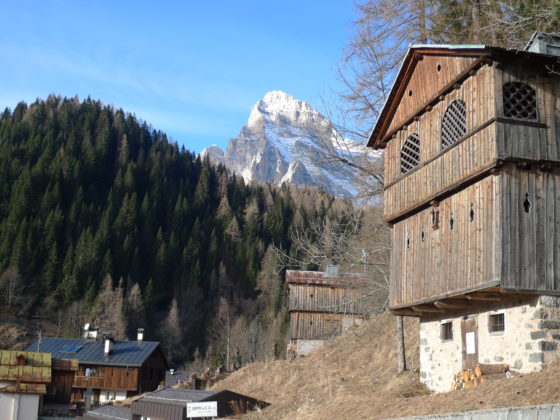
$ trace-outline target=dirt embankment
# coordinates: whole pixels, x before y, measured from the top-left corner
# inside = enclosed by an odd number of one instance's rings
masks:
[[[543,404],[560,402],[560,365],[555,365],[544,371],[485,383],[474,388],[432,395],[419,381],[418,366],[418,320],[406,319],[405,328],[409,372],[396,376],[395,323],[394,317],[385,314],[369,321],[349,334],[331,340],[315,353],[291,363],[280,361],[252,364],[236,372],[223,381],[215,385],[213,389],[228,389],[264,400],[273,404],[265,410],[243,417],[249,419],[370,419],[504,407]]]
[[[22,350],[38,339],[39,329],[43,336],[55,336],[57,329],[55,324],[45,319],[34,318],[30,319],[17,316],[17,313],[9,308],[0,306],[0,350]]]

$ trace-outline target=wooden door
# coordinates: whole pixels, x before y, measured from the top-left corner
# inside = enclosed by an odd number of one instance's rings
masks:
[[[478,327],[476,318],[470,318],[468,319],[463,319],[461,322],[462,348],[462,360],[463,370],[468,369],[474,369],[478,361]]]

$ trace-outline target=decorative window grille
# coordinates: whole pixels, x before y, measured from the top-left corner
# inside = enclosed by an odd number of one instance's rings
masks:
[[[464,101],[460,100],[454,100],[448,107],[442,120],[441,133],[441,147],[444,149],[452,145],[460,139],[466,134],[466,106]]]
[[[453,339],[453,335],[452,322],[447,322],[440,324],[440,336],[441,340],[451,340]]]
[[[503,85],[503,96],[504,116],[509,117],[522,119],[537,120],[537,107],[536,92],[534,88],[526,84],[518,82],[508,82]]]
[[[420,160],[420,137],[418,133],[414,133],[409,135],[403,146],[401,150],[401,174],[405,174],[418,165]]]
[[[488,322],[489,333],[505,332],[505,318],[504,313],[498,313],[500,314],[495,314],[489,315]]]

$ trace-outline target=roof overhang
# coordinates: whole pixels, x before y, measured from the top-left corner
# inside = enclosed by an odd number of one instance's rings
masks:
[[[481,45],[442,45],[416,44],[410,46],[406,53],[391,89],[382,108],[368,141],[367,146],[376,149],[381,149],[385,147],[391,136],[386,133],[406,88],[406,84],[414,72],[417,64],[426,55],[434,55],[468,57],[479,56],[483,59],[501,62],[520,60],[525,63],[532,63],[539,62],[545,64],[543,68],[548,75],[560,74],[559,60],[558,56],[515,49],[509,49],[497,46]],[[465,74],[460,74],[457,79],[464,78]]]
[[[485,55],[489,54],[489,47],[482,45],[444,45],[414,44],[409,47],[402,62],[392,87],[388,95],[373,129],[368,141],[367,146],[376,149],[385,148],[386,142],[384,135],[395,112],[399,102],[403,95],[406,83],[412,75],[418,63],[424,55],[445,55],[468,56]]]

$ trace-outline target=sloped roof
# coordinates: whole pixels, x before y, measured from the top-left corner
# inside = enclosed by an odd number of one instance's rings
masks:
[[[180,372],[175,371],[175,372],[166,371],[165,376],[165,386],[167,387],[176,385],[181,382],[187,382],[191,380],[192,373]]]
[[[367,276],[359,273],[341,273],[335,277],[329,277],[326,272],[297,270],[286,270],[286,283],[291,284],[320,285],[335,287],[350,287],[354,286],[358,287],[363,286],[367,283]]]
[[[490,56],[497,59],[504,60],[519,57],[524,57],[534,60],[539,60],[549,62],[558,62],[557,56],[515,49],[509,49],[501,47],[489,45],[443,45],[418,44],[410,46],[402,62],[392,87],[382,108],[368,141],[367,146],[375,148],[385,148],[386,142],[385,137],[388,125],[395,112],[395,104],[401,99],[403,91],[399,88],[409,80],[418,62],[424,54],[431,54],[463,56]]]
[[[130,408],[110,405],[103,405],[103,406],[87,412],[82,416],[83,420],[95,420],[99,419],[112,420],[130,420]]]
[[[0,381],[14,381],[37,384],[51,383],[51,370],[52,360],[50,354],[43,352],[19,351],[0,350]],[[23,358],[23,365],[18,364],[18,358]]]
[[[106,357],[104,353],[104,342],[101,340],[94,341],[81,339],[59,338],[42,338],[40,345],[41,351],[51,353],[54,358],[76,359],[82,364],[92,363],[90,364],[140,367],[151,354],[160,346],[160,342],[142,341],[114,341],[113,347],[110,354]],[[27,348],[27,350],[32,350],[37,348],[37,341]]]
[[[164,388],[148,395],[132,403],[130,412],[134,415],[140,415],[152,418],[165,418],[171,420],[181,420],[185,418],[187,402],[197,402],[216,401],[218,408],[218,415],[220,418],[252,410],[257,407],[264,408],[271,404],[266,402],[244,395],[227,390],[213,391],[191,390],[185,389]]]
[[[184,406],[186,402],[196,402],[203,401],[219,392],[217,391],[190,390],[188,389],[175,389],[169,387],[153,392],[137,401],[145,401]]]

